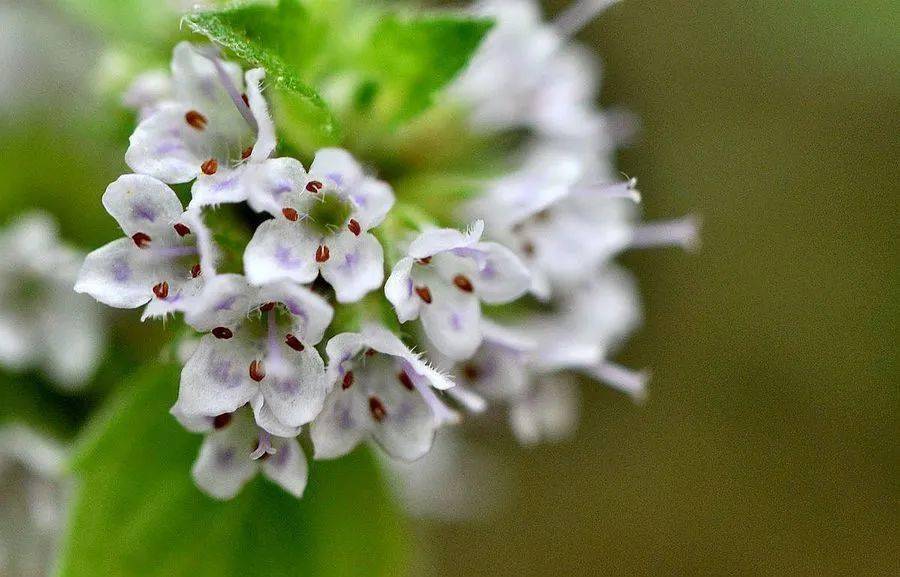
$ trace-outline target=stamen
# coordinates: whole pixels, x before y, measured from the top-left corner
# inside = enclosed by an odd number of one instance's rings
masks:
[[[299,352],[304,351],[305,347],[299,339],[295,335],[288,333],[285,338],[285,342],[288,346],[294,350]]]
[[[361,226],[358,221],[354,219],[350,219],[348,224],[348,228],[355,236],[359,236],[361,232]]]
[[[354,375],[352,371],[348,371],[344,376],[342,380],[342,390],[346,390],[353,384],[354,380]]]
[[[207,127],[208,122],[207,118],[199,112],[195,110],[189,110],[185,115],[185,120],[187,124],[191,126],[197,130],[203,130]]]
[[[241,98],[245,105],[249,107],[249,99],[246,93],[242,93],[241,96]]]
[[[259,382],[263,380],[266,375],[264,366],[262,361],[255,360],[250,363],[249,369],[249,375],[254,381]]]
[[[275,308],[276,304],[275,302],[269,302],[265,303],[260,306],[260,311],[264,312],[268,312],[273,310]]]
[[[418,259],[417,258],[417,262],[422,265],[427,265],[431,263],[432,257],[428,256]]]
[[[376,396],[371,396],[369,399],[369,405],[370,411],[374,419],[378,422],[382,422],[386,416],[386,411],[384,406],[382,402]]]
[[[427,286],[418,286],[420,287],[415,287],[415,291],[418,296],[427,304],[431,304],[433,299],[430,290]]]
[[[376,353],[375,349],[369,348],[364,353],[366,357],[371,357],[375,355]]]
[[[320,181],[312,181],[308,182],[305,188],[307,191],[314,194],[319,192],[324,186]]]
[[[214,328],[211,332],[217,339],[221,339],[225,340],[233,338],[233,331],[226,327],[219,326]]]
[[[275,454],[276,450],[271,445],[271,437],[268,432],[258,427],[258,439],[254,450],[249,457],[253,460],[266,459],[271,455]]]
[[[679,219],[641,224],[634,230],[630,244],[630,248],[646,248],[668,246],[680,246],[686,250],[695,250],[699,243],[699,228],[696,216],[690,215]]]
[[[438,423],[458,423],[460,416],[456,411],[450,409],[439,399],[430,385],[427,381],[416,373],[411,367],[407,366],[404,372],[410,377],[411,382],[428,406]],[[411,372],[413,376],[410,376]]]
[[[288,220],[293,222],[299,220],[299,215],[298,211],[292,208],[287,207],[282,209],[282,213]]]
[[[188,226],[184,224],[179,222],[174,224],[173,227],[174,229],[180,237],[184,237],[192,233]]]
[[[613,184],[600,184],[579,188],[579,192],[600,196],[605,199],[626,199],[637,203],[641,203],[641,195],[639,191],[635,189],[637,182],[636,178],[632,178],[627,181]]]
[[[204,174],[208,175],[212,175],[216,173],[218,168],[218,163],[216,159],[210,158],[201,164],[201,170]]]
[[[233,417],[232,413],[225,413],[218,415],[213,418],[213,426],[215,430],[220,430],[227,426],[231,422]]]
[[[201,273],[201,267],[200,263],[196,263],[191,269],[191,274],[192,278],[197,278]]]
[[[166,299],[169,294],[169,286],[167,282],[163,281],[163,282],[157,284],[151,289],[156,296],[156,297],[162,300]]]
[[[607,8],[619,0],[578,0],[561,13],[554,23],[556,29],[560,36],[564,39],[571,37],[577,33],[592,20]]]
[[[467,381],[472,382],[476,381],[480,376],[480,370],[475,364],[471,363],[466,363],[462,369],[463,375]]]
[[[529,257],[534,256],[535,252],[535,247],[533,243],[529,242],[526,242],[521,245],[521,249],[524,254]]]
[[[330,252],[329,248],[325,245],[320,245],[316,251],[315,258],[316,262],[322,263],[328,261],[330,257]]]
[[[643,401],[646,396],[646,388],[650,378],[649,371],[639,371],[633,370],[618,364],[607,361],[595,367],[590,371],[591,375],[612,387],[628,394],[637,402]]]
[[[137,232],[131,237],[136,246],[140,248],[145,248],[149,246],[152,240],[150,236],[145,233],[141,232]]]
[[[214,48],[215,54],[202,54],[210,60],[216,70],[217,77],[236,107],[254,132],[258,131],[258,126],[256,120],[249,107],[249,100],[245,101],[242,94],[238,92],[230,77],[218,57],[218,50]]]
[[[241,159],[245,160],[250,157],[253,151],[253,146],[249,146],[242,150],[241,155]]]
[[[411,378],[409,376],[405,371],[401,371],[397,376],[398,379],[405,388],[411,391],[415,390],[414,389],[414,385]]]
[[[474,288],[470,280],[465,275],[460,274],[453,277],[453,282],[455,286],[464,292],[470,293],[473,292]]]

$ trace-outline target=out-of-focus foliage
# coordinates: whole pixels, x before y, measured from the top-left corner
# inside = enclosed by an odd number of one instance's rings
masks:
[[[316,463],[304,499],[298,500],[263,478],[257,478],[235,500],[218,503],[198,491],[188,473],[203,437],[186,432],[167,412],[177,390],[178,366],[161,366],[135,376],[86,433],[73,461],[79,484],[60,573],[61,577],[129,576],[190,577],[297,576],[337,577],[346,575],[391,576],[402,574],[405,563],[405,532],[389,495],[385,494],[378,469],[368,453],[361,450],[339,461]]]

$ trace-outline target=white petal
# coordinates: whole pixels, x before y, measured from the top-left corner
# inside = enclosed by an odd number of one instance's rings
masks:
[[[151,113],[164,101],[173,97],[171,76],[164,70],[153,70],[138,75],[130,85],[123,97],[123,104],[127,107],[138,111],[141,119],[145,117]]]
[[[245,73],[247,91],[246,92],[250,110],[257,123],[257,138],[250,157],[251,162],[260,162],[268,158],[274,150],[276,145],[275,128],[265,100],[261,92],[260,82],[265,78],[265,70],[261,68],[255,68]]]
[[[0,365],[8,369],[17,370],[22,370],[30,365],[35,359],[39,350],[40,339],[30,319],[20,314],[5,311],[0,311]]]
[[[206,279],[215,276],[219,257],[219,252],[214,240],[211,230],[206,226],[200,211],[191,210],[184,213],[181,218],[182,223],[189,227],[196,240],[196,246],[199,253],[199,258],[201,266],[201,273]]]
[[[255,232],[244,253],[244,268],[249,281],[255,285],[262,285],[280,280],[289,280],[299,283],[307,283],[313,281],[318,275],[318,266],[315,260],[315,255],[318,244],[317,240],[307,233],[302,224],[281,218],[276,218],[262,223]]]
[[[112,242],[87,255],[74,288],[76,292],[89,294],[102,303],[115,308],[136,308],[150,301],[153,296],[152,288],[156,282],[155,272],[130,238],[124,238]]]
[[[485,259],[472,281],[476,294],[485,302],[493,304],[507,303],[523,295],[531,285],[531,278],[528,270],[519,258],[508,249],[500,244],[492,242],[483,242],[477,244],[475,248],[485,253]]]
[[[218,339],[211,335],[204,336],[195,352],[182,370],[179,395],[175,406],[180,413],[190,416],[204,415],[211,416],[233,412],[254,398],[259,388],[249,375],[249,367],[251,362],[260,358],[259,352],[249,341],[238,334],[229,339]]]
[[[340,333],[329,340],[326,346],[326,353],[329,362],[327,370],[327,382],[330,387],[336,383],[343,377],[344,373],[343,363],[354,357],[366,344],[366,340],[361,334],[355,333]]]
[[[165,274],[160,278],[172,279],[166,281],[169,285],[169,294],[165,299],[155,298],[150,300],[141,316],[141,322],[150,319],[163,319],[177,312],[183,312],[193,305],[197,296],[205,286],[205,281],[200,277],[183,281],[178,276],[178,271],[173,269],[171,274]]]
[[[321,179],[326,186],[351,191],[363,177],[363,171],[359,164],[348,151],[338,148],[324,148],[317,151],[309,172],[314,179]]]
[[[170,409],[170,413],[187,431],[195,433],[207,433],[213,431],[213,417],[205,416],[193,416],[184,414],[178,406],[174,406]]]
[[[369,292],[380,287],[384,277],[384,260],[382,247],[376,238],[368,232],[357,236],[349,231],[343,231],[329,238],[327,242],[330,252],[329,260],[321,264],[321,275],[335,289],[337,302],[344,303],[357,301]]]
[[[279,485],[295,497],[301,498],[306,487],[308,474],[308,465],[299,443],[294,439],[272,438],[272,446],[276,450],[275,454],[264,460],[262,464],[262,470],[264,475]]]
[[[263,394],[259,392],[251,401],[251,405],[253,412],[255,421],[257,425],[272,435],[283,437],[295,437],[300,433],[301,427],[292,427],[280,422],[275,415],[268,404],[266,404]]]
[[[295,427],[308,423],[321,411],[325,397],[329,389],[326,383],[324,363],[314,347],[308,346],[298,352],[281,343],[280,353],[284,361],[274,363],[271,352],[266,361],[267,374],[259,385],[266,403],[278,421],[285,425]]]
[[[202,105],[220,107],[233,106],[232,102],[220,80],[215,67],[209,58],[199,53],[197,49],[188,42],[180,42],[173,50],[173,57],[171,63],[171,70],[177,99],[197,105]],[[226,75],[239,91],[242,87],[242,72],[240,67],[234,63],[226,61],[221,61],[222,66],[225,71]]]
[[[422,306],[420,317],[428,339],[440,352],[455,360],[462,360],[472,356],[483,340],[480,325],[481,313],[479,301],[473,294],[460,291],[456,287],[437,284],[429,287],[432,297],[432,302]]]
[[[192,469],[192,477],[199,488],[214,498],[225,500],[233,498],[247,482],[255,476],[259,468],[259,464],[250,458],[254,433],[251,423],[246,423],[246,419],[237,414],[230,425],[221,430],[211,432],[205,439]]]
[[[305,187],[309,179],[305,170],[298,160],[287,157],[266,160],[255,164],[248,164],[248,172],[245,179],[245,186],[247,190],[248,204],[257,212],[267,212],[279,219],[282,215],[282,209],[286,204],[286,199],[305,194]]]
[[[417,318],[423,302],[414,291],[414,284],[410,273],[415,261],[412,257],[406,257],[397,262],[385,284],[385,296],[393,306],[401,323]]]
[[[402,359],[406,365],[428,381],[432,387],[443,390],[453,387],[454,383],[447,377],[426,363],[421,356],[412,352],[396,335],[379,325],[370,325],[363,329],[362,336],[365,344],[376,351]]]
[[[127,174],[121,176],[107,187],[102,199],[103,206],[118,223],[125,234],[129,237],[138,232],[143,232],[155,240],[164,240],[160,236],[171,239],[177,235],[172,226],[179,221],[183,211],[181,203],[173,190],[162,182],[150,176],[135,174]]]
[[[367,434],[369,416],[366,398],[357,392],[359,387],[344,390],[341,386],[336,386],[327,397],[322,411],[310,425],[310,434],[314,447],[316,459],[333,459],[349,453]]]
[[[185,115],[192,109],[177,103],[167,103],[162,105],[152,114],[140,122],[129,140],[129,146],[125,156],[125,161],[135,172],[152,176],[167,183],[182,183],[195,179],[201,172],[201,164],[214,156],[210,136],[206,129],[198,130],[186,122]]]
[[[421,233],[411,244],[408,251],[409,256],[418,259],[426,258],[442,252],[454,249],[470,247],[479,241],[484,229],[484,222],[477,219],[469,231],[463,233],[455,229],[448,228],[427,230]]]
[[[353,216],[361,226],[362,230],[368,230],[380,224],[393,206],[395,199],[392,188],[385,182],[372,178],[364,178],[355,188],[346,191],[354,206]]]
[[[433,413],[417,390],[409,390],[400,382],[394,373],[378,373],[368,370],[365,375],[366,382],[355,386],[365,385],[368,389],[370,396],[375,396],[385,409],[384,417],[379,421],[369,415],[371,435],[385,451],[393,457],[407,461],[413,461],[427,453],[431,446],[437,425]],[[370,381],[377,378],[377,382]]]
[[[320,342],[334,315],[334,311],[332,307],[324,298],[307,288],[288,281],[282,281],[265,285],[259,289],[259,298],[260,304],[268,302],[281,302],[293,316],[292,325],[292,332],[304,345],[315,345]]]
[[[249,166],[244,164],[233,168],[220,165],[213,175],[199,174],[191,189],[192,198],[189,204],[189,209],[196,209],[206,206],[216,206],[220,204],[244,202],[248,197],[248,190],[246,184]]]
[[[510,411],[510,423],[514,433],[522,444],[532,444],[543,440],[554,441],[565,439],[573,434],[578,421],[578,391],[569,379],[545,377],[532,390],[514,403]]]
[[[41,315],[44,333],[49,336],[43,340],[44,370],[54,382],[71,389],[84,384],[93,374],[100,360],[105,338],[105,319],[99,304],[86,296],[77,294],[68,286],[58,286],[49,290],[51,296]]]
[[[246,280],[242,275],[232,274],[223,274],[214,276],[206,281],[200,294],[190,300],[189,304],[185,308],[185,321],[196,330],[204,332],[209,331],[217,327],[224,327],[233,329],[241,324],[246,318],[255,299],[255,290],[247,284]]]

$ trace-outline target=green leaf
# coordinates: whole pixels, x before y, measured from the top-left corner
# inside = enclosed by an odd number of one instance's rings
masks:
[[[295,119],[301,119],[308,124],[305,129],[321,138],[335,138],[338,128],[329,108],[313,87],[303,81],[302,72],[317,52],[316,28],[308,10],[297,0],[280,0],[277,4],[265,3],[243,5],[229,9],[200,12],[184,17],[191,30],[203,34],[241,59],[253,65],[265,68],[267,82],[279,90],[281,105],[290,108]]]
[[[382,115],[397,121],[405,121],[423,112],[431,105],[434,95],[452,80],[465,67],[493,24],[492,20],[445,15],[405,16],[389,14],[382,17],[374,29],[362,57],[370,74],[378,81],[377,105]]]
[[[106,36],[133,42],[141,42],[154,41],[160,44],[169,40],[179,31],[177,27],[179,16],[175,9],[175,3],[157,0],[57,0],[62,7],[77,18],[102,30]]]
[[[167,412],[177,391],[178,369],[172,366],[152,370],[136,379],[85,434],[72,464],[80,482],[59,573],[60,577],[186,577],[391,576],[404,574],[406,561],[404,529],[370,454],[360,450],[342,460],[310,463],[310,483],[301,501],[259,476],[233,501],[218,502],[197,491],[189,475],[202,437],[185,432]]]

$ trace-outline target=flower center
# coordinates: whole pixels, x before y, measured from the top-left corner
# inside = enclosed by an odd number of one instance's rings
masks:
[[[308,223],[322,233],[327,234],[344,227],[346,225],[351,213],[351,206],[349,202],[332,193],[319,196],[313,204],[309,212]]]

